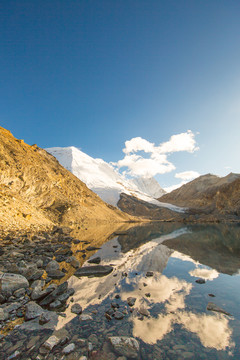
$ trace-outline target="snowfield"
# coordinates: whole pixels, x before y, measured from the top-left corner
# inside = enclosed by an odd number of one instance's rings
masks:
[[[103,200],[109,204],[116,206],[120,198],[120,194],[123,193],[132,196],[160,207],[165,207],[174,211],[180,212],[184,212],[186,209],[169,204],[160,202],[155,198],[162,196],[165,192],[154,178],[145,178],[127,179],[125,178],[115,170],[113,166],[101,159],[95,159],[91,157],[75,147],[71,146],[72,147],[62,147],[46,148],[45,150],[54,156],[59,162],[63,166],[70,171],[83,182]]]

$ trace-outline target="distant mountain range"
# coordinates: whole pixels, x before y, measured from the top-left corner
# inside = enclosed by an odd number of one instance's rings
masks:
[[[240,216],[240,174],[231,173],[224,177],[220,177],[210,174],[203,175],[173,191],[170,193],[166,194],[159,198],[160,201],[170,202],[178,206],[186,206],[206,213],[207,214],[211,213],[228,214]]]

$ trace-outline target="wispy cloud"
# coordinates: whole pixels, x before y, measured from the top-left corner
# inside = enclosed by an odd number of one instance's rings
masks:
[[[153,176],[170,172],[175,170],[175,165],[167,159],[168,155],[175,152],[185,151],[191,153],[195,152],[199,149],[196,144],[195,135],[190,129],[187,132],[178,134],[171,136],[169,140],[158,145],[153,144],[147,140],[140,137],[136,137],[125,142],[125,147],[123,151],[125,155],[123,159],[113,164],[119,168],[126,168],[124,172],[125,174],[133,176]],[[147,155],[144,157],[138,152],[143,152]]]
[[[200,176],[200,174],[198,172],[194,171],[184,171],[186,172],[177,173],[176,172],[175,177],[181,179],[185,181],[190,181]]]
[[[182,173],[177,173],[176,172],[175,177],[182,180],[181,182],[175,185],[170,186],[163,189],[167,192],[170,192],[177,189],[178,188],[190,181],[195,179],[196,178],[200,176],[200,174],[198,172],[189,170],[191,171],[180,172]]]

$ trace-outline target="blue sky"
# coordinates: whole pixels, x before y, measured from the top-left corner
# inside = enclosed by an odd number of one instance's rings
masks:
[[[231,171],[240,172],[239,164],[240,142],[240,2],[228,0],[193,1],[172,0],[86,1],[20,1],[2,0],[0,12],[0,79],[0,125],[11,130],[13,134],[31,144],[36,143],[42,147],[65,146],[73,145],[92,156],[115,162],[124,158],[125,141],[140,137],[157,146],[168,141],[174,135],[192,131],[198,150],[192,152],[182,151],[168,153],[167,160],[174,164],[175,169],[164,174],[157,174],[156,177],[163,186],[172,185],[179,182],[174,174],[189,171],[195,171],[201,174],[209,172],[224,175]],[[140,151],[139,155],[147,158],[150,154]]]

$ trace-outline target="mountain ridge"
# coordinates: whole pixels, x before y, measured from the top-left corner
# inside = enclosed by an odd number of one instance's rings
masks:
[[[81,181],[77,177],[67,170],[50,154],[36,145],[28,145],[22,140],[17,139],[12,135],[10,131],[0,127],[0,226],[7,228],[24,228],[38,226],[47,227],[59,224],[69,225],[76,224],[82,225],[91,222],[122,222],[134,220],[132,217],[105,203]]]
[[[239,216],[240,214],[240,174],[231,173],[226,176],[221,177],[211,174],[203,175],[197,178],[175,190],[170,193],[166,194],[159,198],[159,201],[163,201],[170,202],[178,206],[186,206],[207,211],[208,212],[212,213],[231,214]]]
[[[117,206],[121,193],[124,193],[138,197],[142,200],[152,202],[159,196],[165,192],[154,178],[126,179],[114,169],[112,165],[99,158],[93,158],[88,155],[77,148],[72,146],[69,147],[64,147],[46,148],[46,151],[55,156],[62,165],[76,176],[88,186],[93,191],[97,194],[106,202],[113,206]]]

